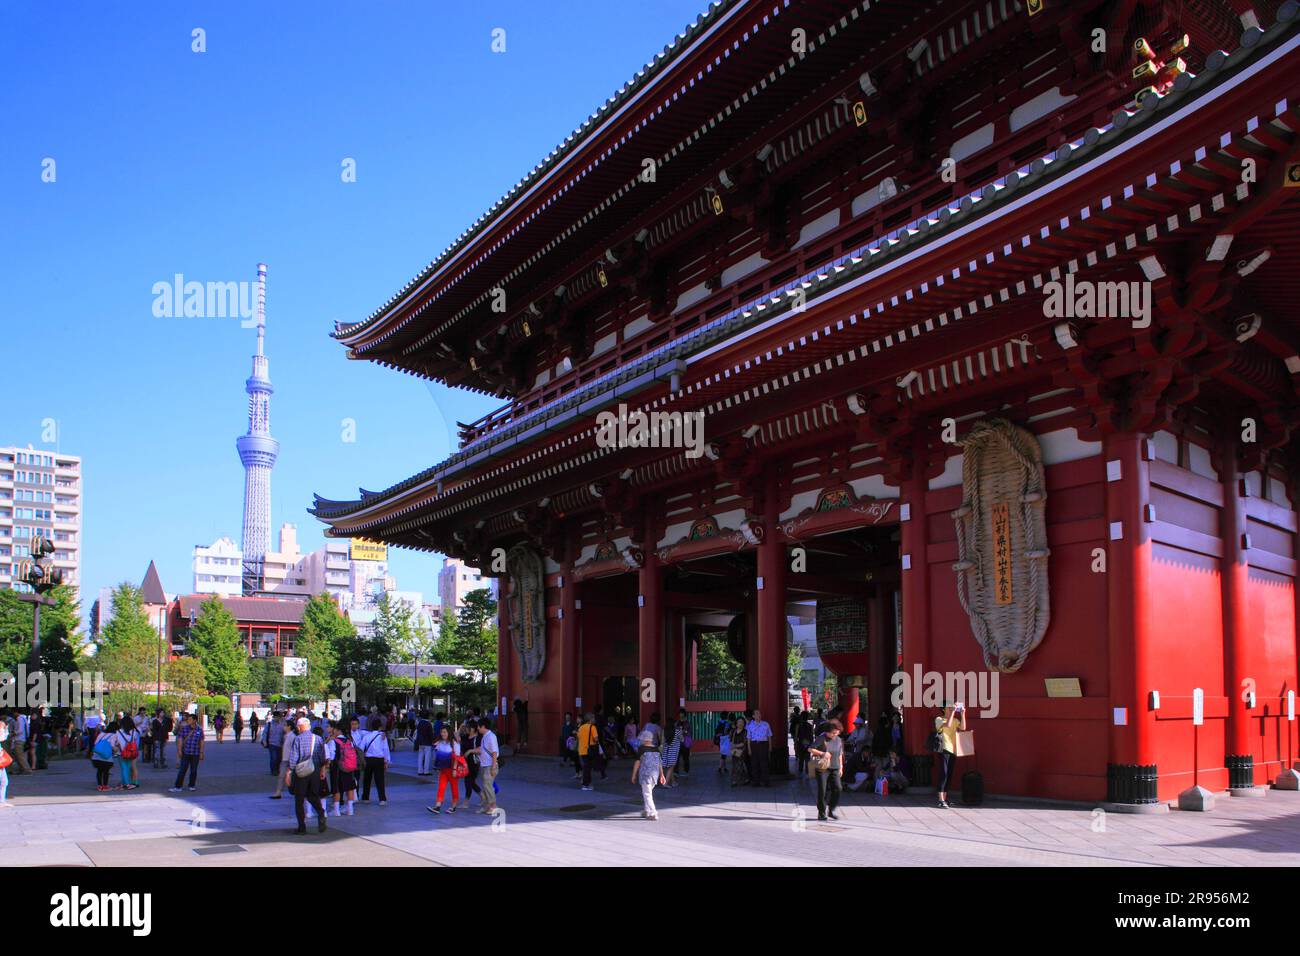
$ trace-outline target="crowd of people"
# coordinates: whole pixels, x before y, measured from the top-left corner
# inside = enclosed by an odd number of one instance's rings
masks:
[[[494,812],[501,755],[492,720],[473,708],[458,722],[441,711],[372,708],[336,721],[302,708],[228,720],[221,710],[212,719],[214,742],[221,744],[228,726],[238,744],[247,728],[249,739],[267,750],[269,771],[276,781],[271,800],[293,795],[298,834],[306,833],[306,821],[314,817],[321,832],[328,816],[354,815],[356,803],[369,804],[373,791],[380,807],[387,806],[386,776],[399,741],[405,736],[416,753],[416,776],[438,778],[434,800],[427,808],[434,816],[466,809],[477,794],[479,814]],[[36,772],[36,742],[42,735],[61,750],[82,751],[93,765],[97,792],[139,789],[139,761],[167,770],[167,752],[174,746],[177,772],[169,792],[195,791],[207,744],[201,716],[155,710],[151,716],[142,706],[137,713],[91,714],[65,724],[45,715],[0,711],[0,809],[12,806],[7,797],[9,770],[19,774]],[[896,794],[908,788],[912,768],[902,746],[902,715],[894,709],[884,710],[873,725],[858,715],[847,730],[843,708],[826,711],[793,710],[789,722],[797,778],[816,782],[819,819],[833,819],[843,790]],[[640,728],[629,709],[607,714],[600,708],[577,716],[565,713],[559,741],[562,762],[570,767],[582,791],[594,790],[596,776],[607,781],[611,760],[630,759],[632,782],[641,788],[644,818],[658,819],[653,792],[658,785],[673,788],[691,772],[692,725],[684,708],[668,723],[655,711]],[[719,756],[717,771],[733,786],[770,787],[773,758],[773,730],[759,710],[720,714],[712,732]],[[936,718],[926,746],[936,757],[938,804],[946,808],[957,751],[957,734],[967,728],[962,704],[949,705]],[[516,739],[526,704],[515,701]]]

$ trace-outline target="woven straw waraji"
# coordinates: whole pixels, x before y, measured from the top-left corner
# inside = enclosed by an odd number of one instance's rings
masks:
[[[511,639],[520,659],[522,681],[529,684],[536,682],[545,668],[546,660],[546,631],[544,609],[544,565],[540,553],[528,543],[520,543],[513,547],[506,556],[507,571],[510,583],[509,602]]]
[[[986,419],[976,423],[963,442],[963,502],[952,514],[956,527],[959,560],[952,566],[956,572],[958,595],[989,668],[1008,673],[1018,671],[1028,655],[1041,641],[1050,620],[1047,541],[1045,523],[1046,494],[1041,450],[1036,438],[1029,432],[1003,419]],[[1012,602],[1001,606],[996,602],[994,574],[993,508],[1000,503],[1008,504],[1011,553]]]

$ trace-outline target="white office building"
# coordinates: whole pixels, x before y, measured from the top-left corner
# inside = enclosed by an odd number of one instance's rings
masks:
[[[215,594],[227,597],[242,595],[242,574],[243,552],[229,536],[221,536],[209,546],[196,545],[193,551],[193,594]]]

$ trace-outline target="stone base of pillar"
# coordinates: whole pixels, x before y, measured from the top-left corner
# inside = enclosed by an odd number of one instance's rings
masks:
[[[1203,787],[1197,785],[1181,792],[1178,797],[1178,810],[1203,812],[1214,810],[1215,798],[1214,793]]]
[[[1108,812],[1134,814],[1160,814],[1169,812],[1170,806],[1165,802],[1140,804],[1120,803],[1105,801],[1100,804],[1101,808]]]
[[[1293,769],[1281,771],[1272,786],[1274,790],[1300,792],[1300,773]]]
[[[1248,786],[1250,787],[1229,788],[1227,792],[1230,796],[1237,797],[1248,797],[1261,798],[1265,796],[1267,792],[1267,788],[1260,786]]]

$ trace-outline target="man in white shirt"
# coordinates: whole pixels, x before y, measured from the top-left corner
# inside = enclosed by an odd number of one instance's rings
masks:
[[[480,763],[478,779],[482,804],[478,812],[490,814],[497,808],[494,783],[499,767],[499,746],[497,737],[492,729],[492,721],[484,719],[479,722],[482,736],[479,747],[470,752],[477,753]]]
[[[746,726],[752,764],[753,786],[770,787],[771,751],[773,731],[769,723],[762,719],[761,711],[755,708],[752,718]]]
[[[32,769],[27,752],[30,733],[30,719],[28,715],[18,711],[15,716],[13,734],[12,754],[15,765],[21,773],[31,773]]]

